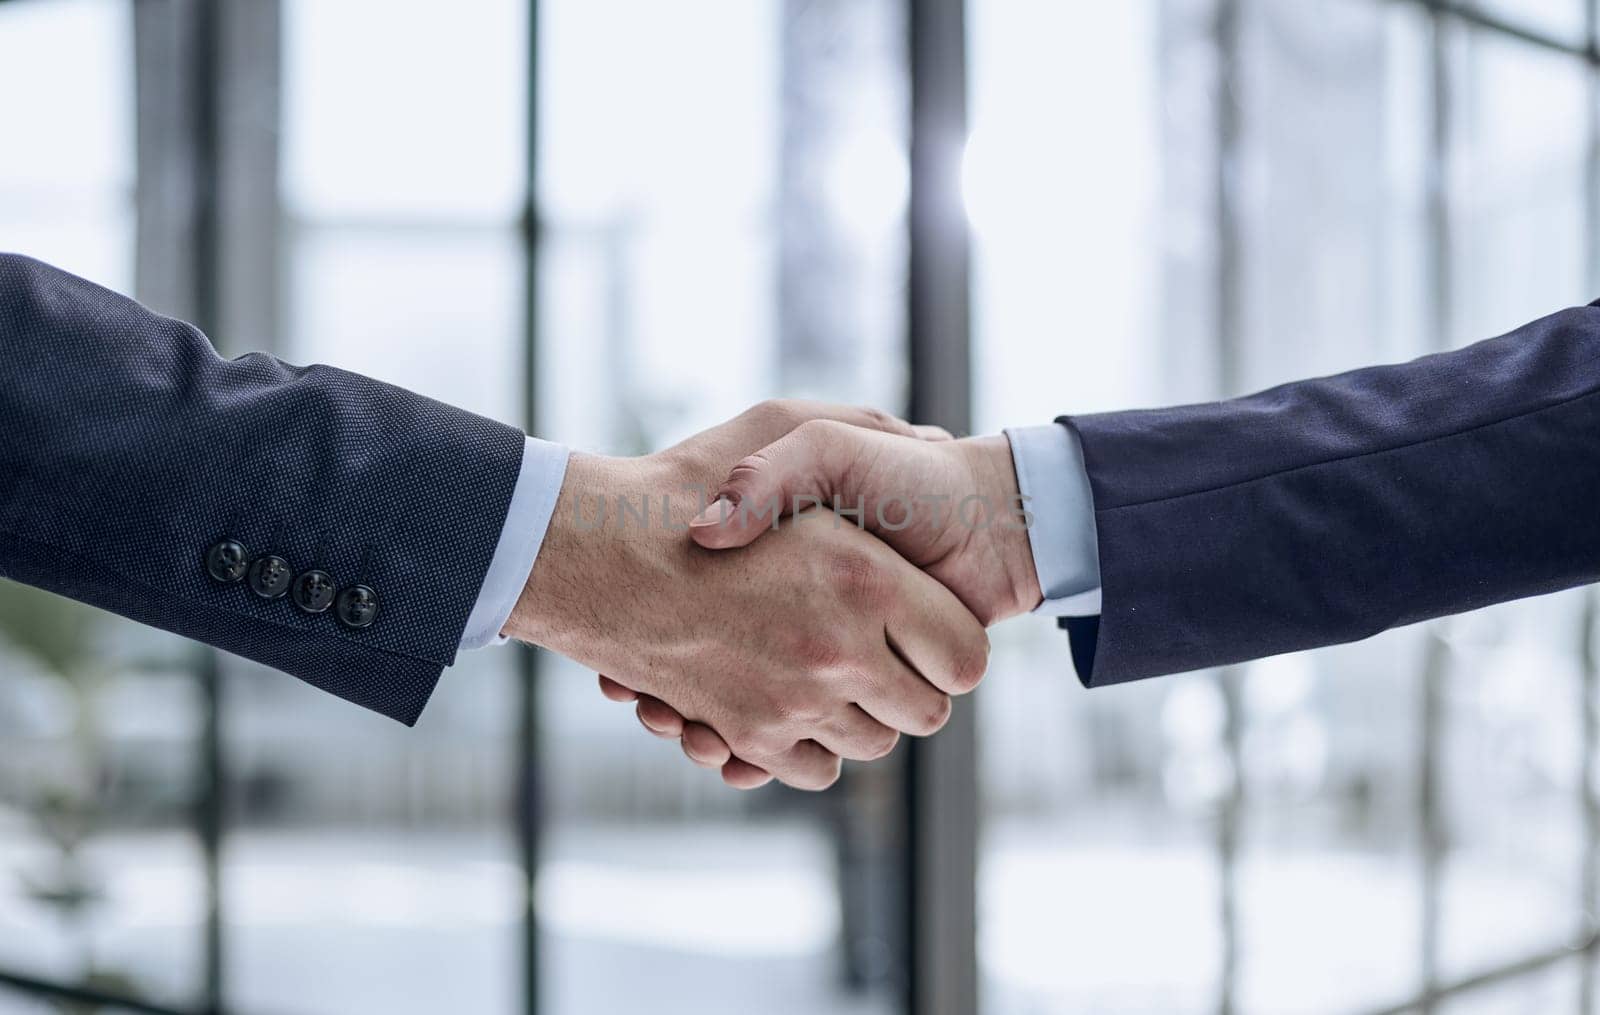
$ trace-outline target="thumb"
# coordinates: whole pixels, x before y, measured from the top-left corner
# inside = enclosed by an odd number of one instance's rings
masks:
[[[810,504],[828,504],[865,431],[851,425],[825,420],[814,420],[801,425],[773,444],[741,460],[731,471],[712,503],[689,523],[692,539],[701,546],[712,549],[742,547],[756,540],[765,530],[776,528],[780,518]]]

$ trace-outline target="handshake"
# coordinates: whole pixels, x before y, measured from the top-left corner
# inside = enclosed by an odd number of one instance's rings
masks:
[[[641,721],[740,788],[779,780],[815,790],[835,782],[843,759],[878,759],[903,734],[932,735],[987,669],[987,624],[1035,609],[1061,617],[1078,679],[1093,688],[1358,640],[1394,627],[1600,580],[1600,304],[1562,311],[1454,352],[1292,383],[1229,401],[1062,417],[1058,423],[963,440],[871,410],[771,401],[658,454],[627,460],[580,455],[406,391],[330,367],[294,367],[257,354],[224,361],[199,331],[28,257],[0,254],[0,432],[0,476],[16,477],[0,498],[0,574],[252,658],[410,725],[457,652],[505,635],[553,649],[599,671],[606,696],[636,703]]]
[[[872,760],[890,753],[902,732],[923,737],[937,732],[951,715],[951,697],[974,689],[988,666],[987,624],[1033,609],[1042,599],[1010,448],[1004,435],[956,440],[938,427],[914,427],[882,412],[795,401],[771,401],[660,453],[632,460],[573,454],[542,548],[503,632],[597,669],[603,694],[615,701],[636,701],[639,720],[658,736],[681,739],[686,756],[740,788],[755,788],[775,778],[798,789],[824,789],[838,779],[842,759]]]

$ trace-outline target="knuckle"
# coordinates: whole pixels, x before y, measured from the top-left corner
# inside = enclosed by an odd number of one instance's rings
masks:
[[[724,737],[734,755],[746,759],[766,756],[770,753],[768,749],[770,745],[770,735],[763,730],[753,725],[741,725]]]
[[[799,422],[800,412],[797,402],[792,399],[777,398],[762,401],[751,409],[750,413],[763,422],[776,426],[793,425]]]
[[[799,423],[794,429],[799,438],[814,446],[823,446],[841,440],[848,432],[848,425],[833,419],[811,418]]]
[[[765,471],[769,465],[768,460],[757,453],[741,458],[730,471],[724,485],[724,489],[744,494]]]
[[[879,567],[865,555],[854,551],[835,554],[830,562],[831,582],[838,595],[850,602],[862,604],[876,601],[883,591],[883,580]]]
[[[795,721],[791,713],[780,712],[779,717],[772,722],[764,725],[757,731],[757,750],[763,757],[774,757],[783,755],[793,747],[797,739]]]
[[[818,688],[808,687],[795,693],[778,708],[784,728],[792,730],[813,728],[826,721],[832,709],[826,695]]]
[[[846,657],[846,649],[842,642],[833,634],[824,632],[813,632],[802,636],[798,641],[794,654],[808,671],[830,670],[842,664]]]
[[[895,434],[908,434],[913,432],[911,426],[889,412],[874,407],[862,407],[860,411],[863,418],[863,425],[872,429]]]

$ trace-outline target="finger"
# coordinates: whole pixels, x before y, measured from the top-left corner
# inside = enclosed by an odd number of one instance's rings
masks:
[[[916,433],[910,424],[886,412],[872,408],[798,399],[775,399],[757,404],[733,419],[714,427],[691,439],[703,449],[708,446],[721,448],[729,461],[773,443],[803,424],[815,420],[830,420],[875,431],[913,437]]]
[[[914,435],[925,441],[947,441],[954,440],[954,435],[944,428],[934,425],[919,424],[913,426]]]
[[[909,666],[885,643],[880,660],[871,673],[863,674],[857,693],[858,706],[873,719],[894,730],[917,736],[928,736],[940,730],[948,720],[952,708],[949,696],[935,687]]]
[[[857,705],[850,705],[840,718],[815,734],[814,738],[825,748],[843,758],[862,761],[876,760],[889,754],[900,740],[898,731],[876,720]]]
[[[827,420],[804,424],[772,444],[741,460],[730,472],[713,502],[689,523],[692,539],[711,550],[747,546],[797,503],[811,498],[829,504],[842,476],[846,475],[862,449],[862,429]]]
[[[781,399],[761,403],[740,419],[754,418],[759,422],[751,434],[763,438],[761,444],[769,444],[806,422],[817,420],[828,420],[876,431],[904,436],[915,436],[915,429],[913,425],[891,413],[869,406],[849,405],[804,399]]]
[[[902,436],[917,436],[917,427],[891,413],[871,407],[838,405],[829,403],[797,400],[795,404],[801,417],[800,423],[812,420],[829,420],[865,429]]]
[[[720,768],[732,760],[732,753],[724,739],[708,726],[695,722],[684,722],[681,747],[686,755],[697,764],[711,768]]]
[[[885,630],[888,644],[911,668],[937,689],[953,695],[965,694],[977,686],[987,670],[990,643],[983,625],[948,588],[903,561],[892,561],[885,566],[901,568],[897,595],[888,601]]]
[[[602,674],[598,678],[601,693],[608,699],[615,702],[623,703],[635,701],[639,697],[637,692]]]
[[[825,789],[837,781],[841,768],[841,758],[812,740],[802,740],[775,757],[754,759],[763,768],[785,784],[797,789],[815,791]]]
[[[636,709],[636,715],[643,726],[655,735],[667,738],[680,738],[684,730],[684,719],[677,711],[658,699],[647,695],[640,695]]]
[[[751,790],[765,785],[773,780],[773,776],[765,770],[738,758],[732,758],[722,767],[722,777],[729,786],[743,790]]]

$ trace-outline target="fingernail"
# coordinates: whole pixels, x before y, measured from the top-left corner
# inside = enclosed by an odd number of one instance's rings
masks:
[[[731,500],[725,497],[719,497],[716,501],[709,505],[689,523],[693,527],[705,527],[719,524],[731,516],[734,506]]]

